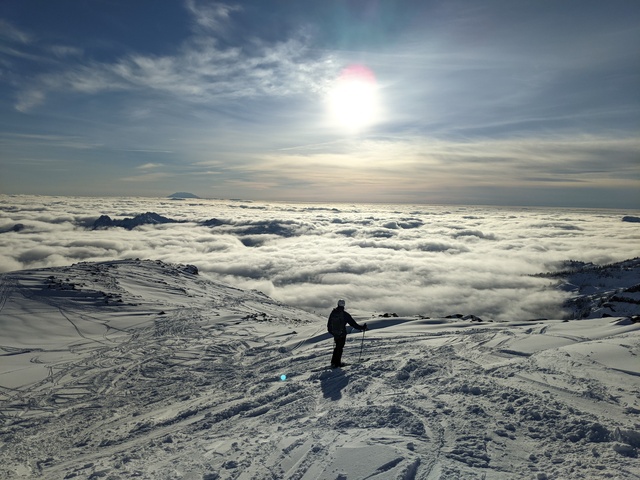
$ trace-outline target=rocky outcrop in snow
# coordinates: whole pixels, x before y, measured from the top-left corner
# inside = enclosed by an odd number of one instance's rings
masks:
[[[131,230],[139,226],[151,224],[152,225],[172,223],[181,223],[180,221],[171,219],[152,212],[145,212],[147,213],[137,215],[132,218],[126,218],[119,220],[114,220],[107,215],[100,216],[93,224],[93,230],[98,229],[114,227],[120,227]]]
[[[627,316],[636,317],[640,315],[640,257],[603,266],[573,261],[565,263],[566,268],[556,273],[542,275],[547,277],[559,279],[559,287],[569,293],[570,297],[565,303],[569,318],[574,319]]]

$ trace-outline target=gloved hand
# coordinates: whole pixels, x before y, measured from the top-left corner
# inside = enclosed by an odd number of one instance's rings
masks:
[[[368,327],[366,323],[364,323],[363,326],[362,330],[365,331],[369,330],[368,329]]]

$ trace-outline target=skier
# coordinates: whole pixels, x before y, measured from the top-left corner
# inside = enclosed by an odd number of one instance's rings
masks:
[[[337,307],[333,309],[329,317],[327,325],[328,332],[333,335],[335,344],[332,357],[331,364],[332,368],[338,368],[346,365],[340,361],[346,341],[346,337],[347,333],[346,328],[347,323],[358,330],[365,331],[367,330],[367,324],[359,325],[352,317],[349,313],[344,310],[345,305],[345,301],[341,299],[338,302]]]

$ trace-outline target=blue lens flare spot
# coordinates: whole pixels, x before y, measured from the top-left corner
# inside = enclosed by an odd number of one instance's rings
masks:
[[[285,374],[283,374],[280,376],[280,380],[282,381],[286,381],[287,377]]]

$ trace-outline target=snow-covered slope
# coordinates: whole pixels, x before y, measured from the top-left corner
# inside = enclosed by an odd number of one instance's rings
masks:
[[[558,320],[488,323],[469,320],[414,317],[358,317],[372,327],[365,337],[356,332],[349,337],[344,358],[353,365],[337,370],[326,369],[333,345],[325,332],[326,318],[288,307],[254,291],[244,291],[203,278],[195,267],[151,261],[126,260],[11,273],[0,275],[0,478],[297,479],[465,479],[640,478],[640,361],[640,324],[621,317],[571,321]],[[357,363],[363,344],[365,362]]]
[[[628,260],[606,265],[585,264],[581,262],[569,262],[568,269],[545,276],[562,279],[560,288],[571,293],[571,297],[564,303],[571,319],[628,316],[632,317],[640,315],[640,257]]]

